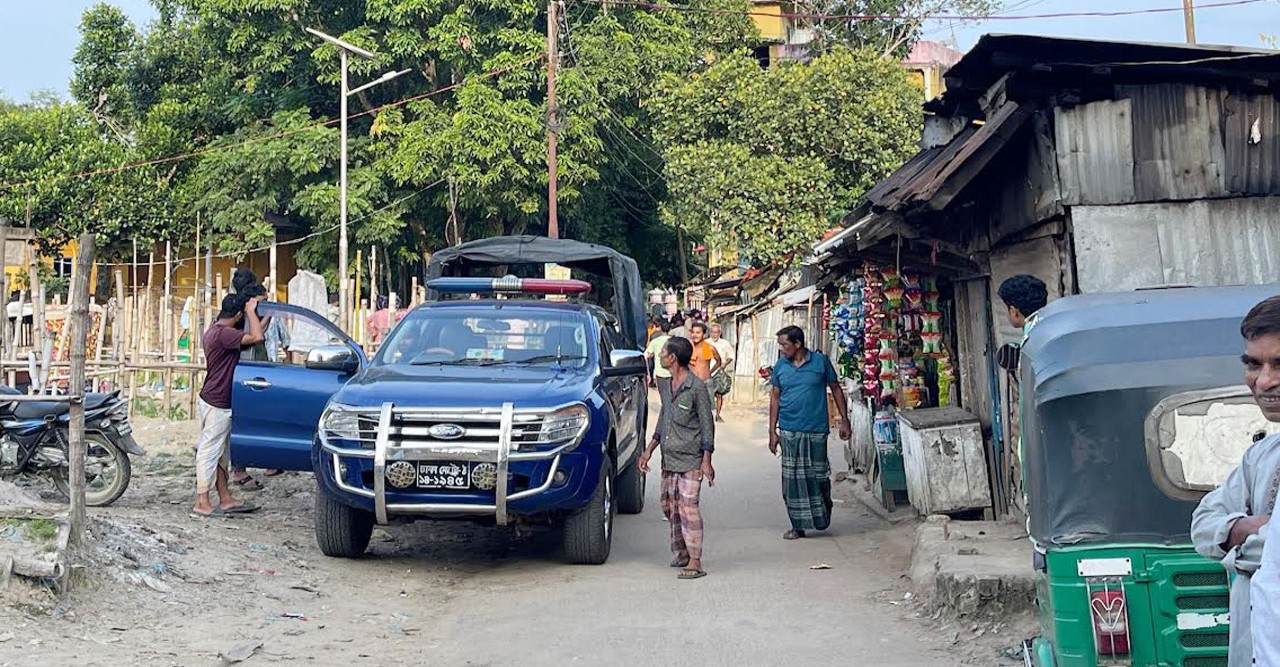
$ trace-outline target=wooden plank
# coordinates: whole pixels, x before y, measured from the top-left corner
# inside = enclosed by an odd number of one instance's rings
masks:
[[[987,306],[988,278],[976,278],[957,282],[955,286],[957,334],[955,369],[959,385],[960,404],[974,414],[984,426],[991,427],[992,407],[990,376],[988,368],[988,344],[987,323],[991,316]]]
[[[1131,101],[1127,99],[1097,101],[1068,109],[1058,108],[1055,115],[1055,148],[1061,203],[1067,205],[1128,203],[1134,199],[1134,172],[1132,114]]]

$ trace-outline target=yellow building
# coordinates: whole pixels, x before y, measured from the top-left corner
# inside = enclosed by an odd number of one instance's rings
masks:
[[[921,88],[926,101],[941,95],[945,90],[945,72],[963,57],[962,53],[940,42],[922,40],[915,43],[911,51],[903,61],[903,66],[911,72],[913,78]]]

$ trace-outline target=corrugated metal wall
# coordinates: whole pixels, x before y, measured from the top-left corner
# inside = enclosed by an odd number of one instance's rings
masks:
[[[1272,96],[1237,93],[1231,90],[1183,84],[1117,86],[1115,100],[1104,100],[1070,108],[1057,108],[1054,120],[1060,190],[1064,205],[1120,204],[1255,195],[1280,195],[1280,107]]]
[[[1070,209],[1075,235],[1076,262],[1080,292],[1118,291],[1168,284],[1186,284],[1200,286],[1280,283],[1280,197],[1256,197],[1118,206],[1080,206]]]

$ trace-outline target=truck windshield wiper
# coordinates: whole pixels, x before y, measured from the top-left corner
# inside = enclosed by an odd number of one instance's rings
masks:
[[[555,361],[576,360],[584,360],[588,357],[581,355],[565,355],[545,354],[519,360],[512,360],[504,363],[525,364],[535,364]]]
[[[413,361],[409,362],[410,365],[423,366],[439,366],[462,365],[468,365],[487,366],[502,362],[498,361],[474,359],[450,359],[448,360],[433,360]]]

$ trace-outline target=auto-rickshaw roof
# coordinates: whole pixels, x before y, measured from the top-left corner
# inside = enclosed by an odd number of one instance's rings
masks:
[[[1260,286],[1173,288],[1069,296],[1052,302],[1034,316],[1022,353],[1022,363],[1032,364],[1034,380],[1034,394],[1037,405],[1074,395],[1135,388],[1185,386],[1222,376],[1223,364],[1236,364],[1244,345],[1239,333],[1239,322],[1256,303],[1280,293],[1280,285]]]

